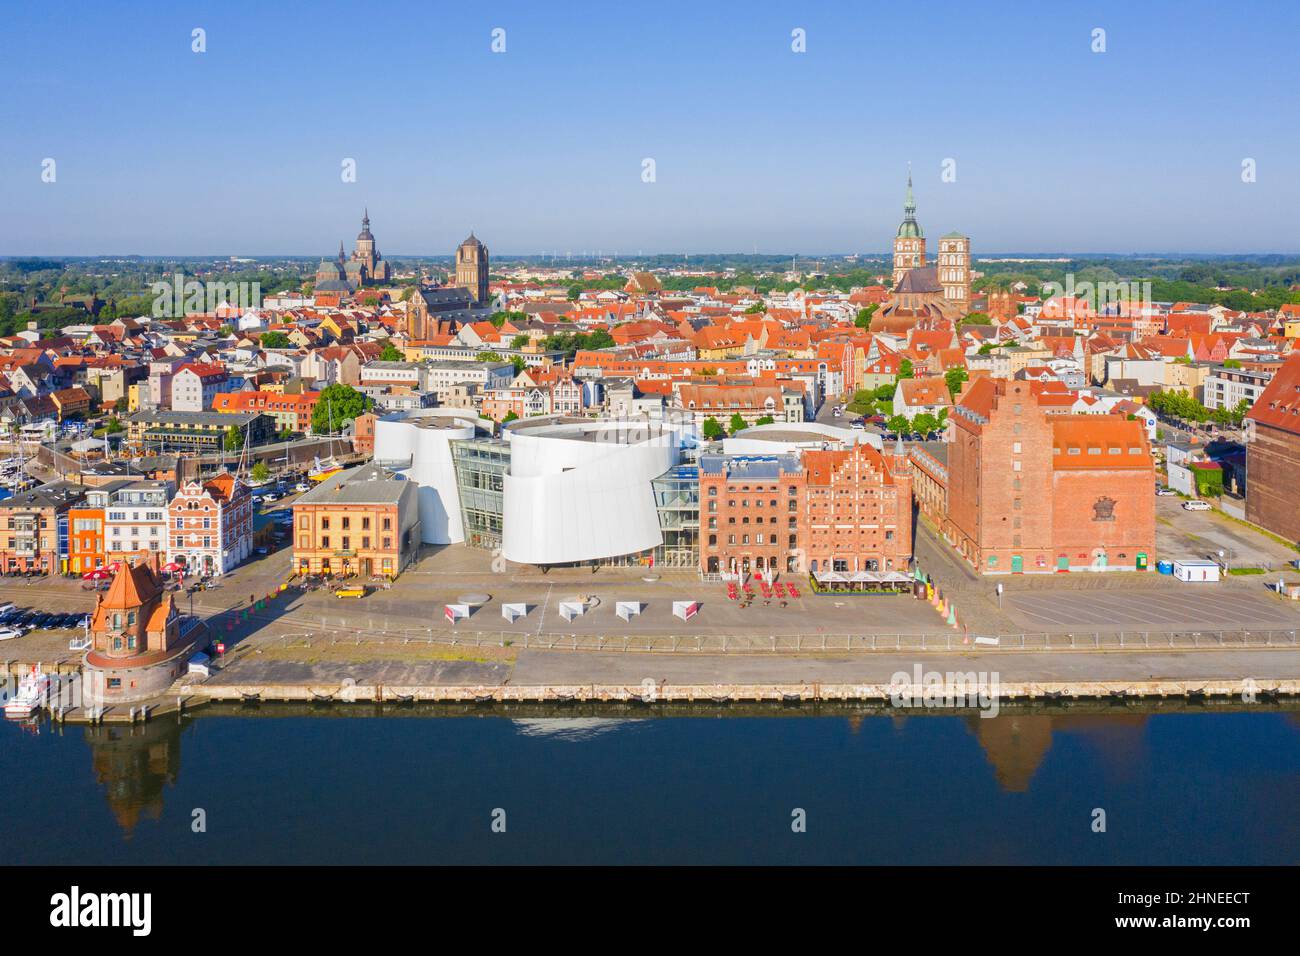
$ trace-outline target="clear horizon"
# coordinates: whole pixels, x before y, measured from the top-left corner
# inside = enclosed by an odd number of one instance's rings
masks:
[[[13,9],[0,45],[13,78],[0,114],[8,131],[0,148],[0,256],[315,257],[352,245],[364,207],[384,256],[445,256],[472,230],[504,257],[600,250],[608,255],[882,255],[898,226],[910,162],[921,224],[932,241],[954,228],[971,236],[973,255],[1174,256],[1291,255],[1300,205],[1300,133],[1288,121],[1300,98],[1286,83],[1300,11],[1279,1],[1253,4],[1250,16],[1226,19],[1213,3],[1095,4],[1081,11],[1010,2],[977,8],[941,1],[919,16],[904,9],[798,8],[768,2],[721,10],[670,2],[646,13],[578,3],[558,11],[510,3],[485,11],[394,3],[365,10],[327,2],[309,12],[240,2],[178,10],[156,1],[136,4],[129,13],[81,2]],[[411,52],[410,29],[437,23]],[[495,28],[505,29],[505,53],[491,52]],[[205,30],[206,52],[192,52],[194,28]],[[791,51],[795,29],[805,30],[806,52]],[[355,159],[356,182],[342,182],[341,166]],[[1105,29],[1106,52],[1092,52],[1096,28]],[[1256,181],[1242,182],[1242,162],[1255,161]],[[45,159],[55,160],[55,182],[41,181]],[[641,181],[646,158],[655,160],[655,182]]]

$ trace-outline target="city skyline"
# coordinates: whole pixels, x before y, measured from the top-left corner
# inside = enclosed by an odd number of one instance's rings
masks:
[[[607,255],[741,253],[820,255],[887,252],[911,163],[920,221],[971,234],[974,253],[1251,254],[1294,252],[1290,212],[1300,206],[1296,132],[1277,119],[1293,94],[1259,77],[1284,74],[1297,12],[1280,4],[1261,5],[1252,19],[1222,24],[1213,6],[1156,4],[1136,12],[1115,3],[1076,13],[1005,4],[1000,12],[941,3],[942,31],[906,11],[792,10],[762,4],[744,17],[669,4],[654,18],[593,8],[554,13],[508,6],[485,13],[444,10],[422,56],[411,57],[392,26],[422,16],[419,6],[392,4],[383,16],[357,17],[336,3],[314,18],[237,3],[222,9],[175,11],[158,4],[131,19],[92,7],[21,9],[1,46],[14,71],[14,94],[0,110],[10,132],[0,150],[0,255],[327,255],[363,206],[374,211],[391,255],[445,255],[472,227],[508,256],[602,251]],[[1250,63],[1247,80],[1226,80],[1206,63]],[[50,55],[56,44],[81,51],[73,63]],[[347,48],[336,51],[340,19],[348,19]],[[344,161],[355,160],[356,182],[341,181]],[[47,158],[56,161],[54,182],[41,180]],[[1254,161],[1255,182],[1243,182],[1244,161]],[[643,182],[646,159],[654,160],[654,182]]]

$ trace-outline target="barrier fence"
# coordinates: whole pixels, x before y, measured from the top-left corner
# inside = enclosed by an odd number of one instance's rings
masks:
[[[1275,648],[1297,647],[1297,630],[1177,631],[1138,631],[964,635],[956,632],[920,634],[873,634],[739,635],[735,634],[671,635],[528,633],[505,631],[433,631],[429,629],[350,629],[345,632],[327,628],[259,639],[258,646],[305,647],[334,646],[430,645],[551,650],[656,653],[762,654],[924,651],[935,652],[1041,651]]]

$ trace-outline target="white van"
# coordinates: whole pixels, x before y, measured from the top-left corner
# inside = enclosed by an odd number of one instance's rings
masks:
[[[1182,506],[1184,510],[1193,511],[1206,511],[1211,510],[1211,506],[1208,502],[1197,499],[1184,502]]]

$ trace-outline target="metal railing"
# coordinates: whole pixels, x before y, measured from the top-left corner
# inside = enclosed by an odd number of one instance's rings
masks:
[[[748,635],[722,634],[669,635],[544,633],[506,631],[411,629],[351,629],[345,631],[327,628],[297,632],[259,640],[259,646],[328,646],[425,645],[636,653],[774,654],[921,652],[1022,652],[1116,650],[1291,648],[1299,646],[1296,630],[1178,631],[1145,631],[1044,633],[981,635],[953,632],[941,633]]]

